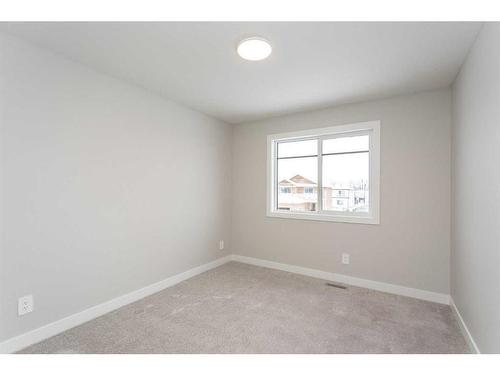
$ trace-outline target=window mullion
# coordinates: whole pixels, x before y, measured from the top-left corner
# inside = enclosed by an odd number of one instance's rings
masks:
[[[318,201],[317,206],[317,212],[320,213],[323,211],[323,206],[322,208],[323,203],[322,194],[323,194],[322,187],[322,140],[320,136],[318,139],[318,147],[317,145],[318,151],[318,178],[317,197]]]
[[[278,183],[279,185],[278,176],[278,143],[280,142],[275,142],[274,147],[274,154],[275,152],[274,163],[274,190],[273,195],[274,193],[274,209],[278,210],[278,190],[279,188]]]

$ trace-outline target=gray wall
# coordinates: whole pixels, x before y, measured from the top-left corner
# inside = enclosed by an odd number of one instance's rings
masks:
[[[449,294],[450,212],[450,90],[437,91],[299,114],[239,125],[234,128],[233,166],[232,247],[235,254],[254,257],[436,292]],[[349,123],[381,119],[381,225],[371,225],[308,221],[266,217],[266,136],[270,134]],[[341,252],[351,253],[351,264],[347,266],[341,264]]]
[[[500,23],[485,24],[453,87],[453,96],[452,187],[452,240],[451,263],[451,291],[452,297],[481,352],[489,353],[500,352],[500,170],[499,164],[500,157]]]
[[[6,36],[0,36],[0,202],[1,206],[0,299],[0,341],[54,321],[228,254],[229,250],[231,175],[231,126],[104,75]],[[17,317],[17,297],[34,294],[35,312],[21,317]],[[218,239],[226,239],[226,251],[218,251]]]

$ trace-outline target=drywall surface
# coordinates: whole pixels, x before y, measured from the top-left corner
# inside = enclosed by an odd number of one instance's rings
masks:
[[[0,187],[1,191],[0,314],[0,341],[17,335],[229,254],[230,242],[231,147],[232,135],[231,126],[114,79],[5,35],[0,36]],[[17,317],[17,298],[29,294],[34,296],[35,312]],[[219,251],[219,238],[227,241],[225,250]]]
[[[298,114],[235,126],[233,133],[233,194],[232,217],[232,250],[237,254],[415,288],[449,294],[450,207],[450,90],[437,91]],[[266,217],[266,136],[272,134],[359,122],[370,120],[381,120],[381,213],[379,225],[311,221]],[[351,256],[351,265],[341,265],[341,255],[344,251]]]
[[[452,239],[451,262],[451,291],[452,297],[480,351],[486,353],[500,353],[500,166],[500,23],[486,23],[480,33],[453,87],[452,166]]]

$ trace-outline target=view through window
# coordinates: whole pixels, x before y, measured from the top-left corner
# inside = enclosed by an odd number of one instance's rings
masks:
[[[302,211],[316,211],[318,202],[318,140],[311,140],[284,142],[277,143],[277,153],[278,157],[277,164],[278,188],[277,206],[279,210]]]
[[[303,212],[318,212],[322,211],[345,212],[369,212],[370,198],[369,164],[370,160],[370,134],[329,136],[295,140],[286,140],[278,141],[276,146],[276,208],[280,211]],[[321,184],[321,192],[317,189]]]
[[[355,212],[368,212],[369,208],[369,135],[360,135],[362,136],[344,137],[322,140],[322,192],[323,210]]]

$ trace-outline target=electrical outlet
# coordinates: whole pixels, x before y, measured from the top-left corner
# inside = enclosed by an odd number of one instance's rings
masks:
[[[21,316],[30,313],[34,310],[34,304],[33,297],[32,295],[29,295],[21,297],[18,300],[18,315]]]
[[[223,250],[224,248],[224,242],[225,241],[221,240],[219,242],[219,250]]]
[[[346,265],[350,264],[350,255],[346,253],[342,253],[342,263]]]

